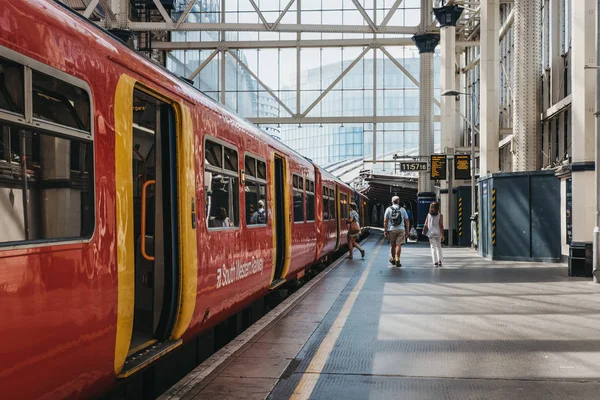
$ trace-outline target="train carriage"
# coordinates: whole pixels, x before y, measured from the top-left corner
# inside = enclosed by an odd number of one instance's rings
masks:
[[[0,184],[0,216],[4,226],[0,233],[0,338],[0,390],[12,398],[90,398],[106,392],[120,379],[132,375],[253,303],[284,283],[290,281],[346,243],[347,225],[343,222],[353,190],[246,121],[221,107],[184,82],[127,48],[117,40],[56,3],[36,0],[0,1]]]

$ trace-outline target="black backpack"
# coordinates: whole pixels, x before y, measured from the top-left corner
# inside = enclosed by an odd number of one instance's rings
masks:
[[[391,221],[393,226],[400,226],[403,220],[401,210],[401,208],[392,206],[391,209]]]

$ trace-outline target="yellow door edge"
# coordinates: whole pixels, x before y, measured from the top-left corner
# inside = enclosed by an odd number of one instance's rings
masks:
[[[272,237],[272,269],[271,278],[269,284],[273,282],[277,264],[277,248],[276,250],[277,242],[277,208],[275,193],[275,182],[276,178],[275,171],[275,161],[279,156],[275,153],[272,159],[270,170],[271,180],[272,184],[269,187],[269,192],[270,200],[268,203],[272,210],[271,211]]]
[[[133,92],[136,82],[134,78],[126,75],[122,75],[117,85],[114,104],[115,130],[115,178],[117,267],[117,315],[114,370],[117,375],[122,369],[129,351],[133,328],[135,288],[134,254],[135,256],[133,209],[133,178],[132,163],[133,141],[132,129],[133,117]]]
[[[195,152],[193,124],[189,108],[184,105],[179,111],[176,106],[177,132],[177,168],[179,199],[178,207],[179,211],[180,265],[179,271],[180,275],[180,286],[178,306],[178,313],[173,330],[172,339],[177,339],[181,338],[190,325],[196,307],[198,274],[197,231],[191,215],[198,215],[195,180]]]
[[[285,248],[286,246],[284,266],[282,272],[281,279],[285,279],[288,273],[290,266],[291,261],[292,245],[292,237],[291,232],[292,222],[292,217],[290,205],[290,200],[291,194],[290,189],[289,178],[288,180],[289,170],[287,160],[285,157],[282,157],[283,163],[283,172],[284,180],[283,184],[284,194],[284,215],[289,217],[285,224]]]

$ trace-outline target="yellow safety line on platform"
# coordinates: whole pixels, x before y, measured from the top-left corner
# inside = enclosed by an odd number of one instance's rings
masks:
[[[384,240],[382,239],[373,253],[372,257],[357,283],[350,293],[337,317],[318,349],[295,389],[290,398],[293,400],[309,399],[318,381],[319,377],[325,366],[350,314],[357,297],[365,283],[374,262]]]

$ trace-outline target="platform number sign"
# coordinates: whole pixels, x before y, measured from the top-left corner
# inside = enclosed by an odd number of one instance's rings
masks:
[[[401,162],[400,165],[400,170],[404,172],[419,171],[427,171],[428,169],[428,163],[426,162]]]

